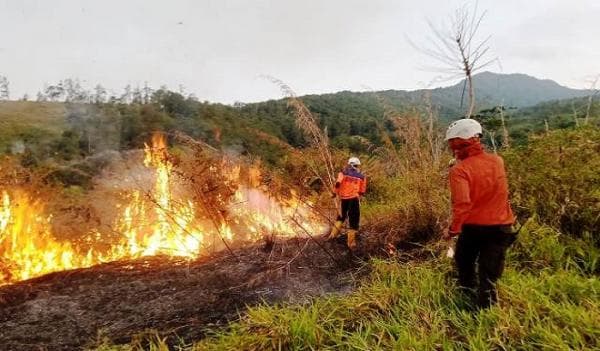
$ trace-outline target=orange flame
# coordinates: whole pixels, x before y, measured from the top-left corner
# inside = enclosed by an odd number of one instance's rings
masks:
[[[0,258],[1,268],[0,285],[9,282],[27,279],[50,272],[88,266],[92,265],[94,261],[91,255],[82,255],[74,250],[70,243],[66,242],[62,243],[55,240],[50,232],[50,223],[51,217],[42,217],[43,206],[38,202],[29,198],[26,194],[18,191],[14,193],[13,201],[7,191],[2,191],[2,205],[0,209],[0,252],[3,256]]]
[[[215,237],[230,243],[260,240],[265,235],[295,236],[306,230],[313,232],[321,231],[324,227],[309,207],[299,201],[294,192],[289,198],[277,199],[260,189],[260,173],[258,169],[250,169],[245,186],[240,180],[240,166],[229,168],[228,179],[238,185],[237,189],[228,206],[229,214],[219,223],[210,223],[196,216],[196,205],[189,199],[174,199],[171,190],[173,164],[170,160],[164,135],[153,135],[152,145],[145,145],[144,165],[155,171],[155,184],[150,194],[144,194],[137,190],[130,194],[131,201],[123,210],[115,225],[115,230],[123,234],[122,241],[113,244],[108,251],[100,253],[92,250],[82,253],[69,242],[59,242],[51,233],[51,215],[44,216],[44,206],[21,191],[2,191],[0,211],[0,285],[27,279],[51,272],[90,266],[104,262],[158,254],[194,258],[214,246]],[[298,228],[299,221],[305,228]]]

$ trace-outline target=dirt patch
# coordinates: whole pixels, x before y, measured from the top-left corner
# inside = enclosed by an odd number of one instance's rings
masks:
[[[109,263],[90,268],[56,273],[8,286],[0,287],[0,344],[3,350],[78,350],[93,346],[101,337],[107,337],[115,343],[128,343],[135,334],[152,329],[164,335],[189,341],[201,339],[208,330],[213,330],[237,318],[246,307],[262,302],[297,301],[332,292],[344,293],[352,289],[357,268],[361,267],[361,259],[349,253],[342,242],[318,242],[308,239],[293,239],[266,245],[258,245],[236,250],[233,255],[227,252],[193,261],[163,257],[154,257]]]

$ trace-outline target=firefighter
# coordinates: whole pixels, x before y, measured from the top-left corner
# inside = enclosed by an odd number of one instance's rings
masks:
[[[452,212],[452,223],[443,237],[448,240],[458,235],[454,256],[460,287],[476,300],[478,307],[486,308],[497,302],[496,283],[503,271],[506,251],[515,238],[512,228],[515,219],[508,200],[508,188],[503,159],[498,155],[485,152],[481,144],[482,126],[474,119],[461,119],[450,124],[445,138],[454,154],[456,162],[449,170],[449,183],[451,192]]]
[[[334,196],[338,196],[341,200],[341,213],[339,214],[330,234],[329,239],[333,239],[339,236],[343,224],[348,218],[350,228],[347,234],[347,245],[350,250],[356,249],[356,235],[359,228],[360,216],[360,198],[366,191],[367,179],[360,171],[360,160],[356,157],[351,157],[348,161],[347,165],[338,175],[335,185]]]

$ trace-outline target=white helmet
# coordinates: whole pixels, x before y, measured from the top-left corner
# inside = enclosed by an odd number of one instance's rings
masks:
[[[359,159],[356,157],[352,157],[348,160],[348,164],[352,166],[359,166],[361,164]]]
[[[482,134],[482,126],[478,122],[473,119],[460,119],[450,124],[446,132],[446,136],[445,140],[447,141],[454,138],[469,139],[473,137],[478,136]]]

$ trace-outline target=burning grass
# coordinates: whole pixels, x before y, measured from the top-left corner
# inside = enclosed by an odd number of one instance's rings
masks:
[[[164,134],[155,134],[150,145],[146,145],[144,163],[147,173],[133,181],[141,186],[124,194],[130,200],[120,210],[110,229],[118,234],[114,241],[108,241],[99,228],[83,235],[87,245],[79,245],[75,242],[59,241],[52,232],[52,215],[46,213],[41,199],[36,199],[17,186],[3,188],[0,210],[0,259],[1,267],[0,285],[12,283],[49,273],[68,269],[88,267],[99,263],[157,255],[184,257],[191,259],[227,248],[257,241],[277,235],[291,237],[305,232],[318,233],[324,230],[323,219],[311,209],[311,202],[301,200],[292,190],[284,194],[275,194],[262,187],[259,168],[246,167],[227,159],[205,156],[189,161],[195,168],[176,167],[177,160],[168,153]],[[104,244],[104,249],[98,249],[96,244]]]

